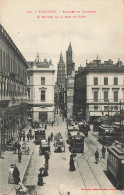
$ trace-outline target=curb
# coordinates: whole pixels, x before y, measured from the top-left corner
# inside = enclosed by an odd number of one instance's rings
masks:
[[[24,183],[24,181],[25,181],[28,168],[28,167],[30,163],[31,159],[35,146],[35,143],[34,145],[31,152],[29,159],[26,166],[25,165],[24,174],[22,176],[22,183]]]

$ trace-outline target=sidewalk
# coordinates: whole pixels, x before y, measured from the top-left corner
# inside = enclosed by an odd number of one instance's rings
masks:
[[[5,151],[4,155],[4,159],[0,159],[0,195],[4,194],[15,195],[15,190],[14,190],[10,193],[9,193],[12,189],[12,188],[16,186],[15,184],[8,184],[8,174],[10,167],[11,164],[16,164],[16,165],[18,168],[20,172],[20,178],[22,183],[30,160],[34,147],[35,146],[33,142],[35,140],[30,140],[32,141],[27,142],[29,146],[30,150],[30,151],[29,155],[22,155],[22,161],[20,164],[18,161],[18,156],[17,154],[13,154],[13,151]],[[26,135],[29,129],[29,126],[28,126],[24,129],[25,133]],[[21,144],[24,142],[22,141],[19,143]]]

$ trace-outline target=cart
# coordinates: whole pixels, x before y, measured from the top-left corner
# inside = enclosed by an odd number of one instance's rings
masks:
[[[39,155],[45,155],[45,154],[47,151],[50,155],[50,144],[46,141],[48,140],[41,140],[41,142],[39,148]]]
[[[59,133],[55,136],[54,141],[55,152],[65,152],[65,142],[62,137],[60,133]],[[63,151],[62,149],[63,147]]]

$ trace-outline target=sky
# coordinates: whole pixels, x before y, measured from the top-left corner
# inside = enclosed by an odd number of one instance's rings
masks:
[[[20,51],[27,61],[34,61],[38,52],[42,62],[46,57],[49,61],[51,59],[56,70],[57,68],[57,64],[59,61],[60,53],[62,52],[65,63],[66,61],[66,52],[71,41],[73,53],[73,60],[75,63],[76,70],[79,65],[84,67],[86,64],[86,58],[89,62],[96,59],[97,53],[102,61],[106,60],[111,59],[116,63],[119,57],[124,63],[124,1],[122,0],[55,0],[0,0],[0,22],[12,39]],[[50,11],[50,10],[57,13],[38,13],[45,11]],[[93,11],[96,13],[84,13],[84,11]],[[42,18],[42,16],[51,16],[54,18]],[[76,13],[64,13],[68,11],[68,12],[72,11]],[[71,18],[65,18],[65,16],[71,16]],[[59,18],[55,18],[56,15]]]

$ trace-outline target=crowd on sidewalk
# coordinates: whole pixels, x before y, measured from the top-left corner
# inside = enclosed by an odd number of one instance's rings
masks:
[[[22,136],[18,136],[19,139],[15,142],[13,144],[13,149],[9,151],[7,149],[4,153],[3,158],[0,159],[0,165],[1,163],[0,171],[1,175],[0,182],[0,190],[2,195],[2,193],[4,194],[9,192],[15,186],[20,185],[18,186],[23,186],[22,182],[23,180],[24,175],[30,159],[31,153],[33,149],[34,144],[32,138],[32,130],[29,125],[26,128],[25,127],[21,133]],[[28,140],[28,136],[25,137],[24,135],[30,135]],[[27,155],[22,155],[25,154]]]

